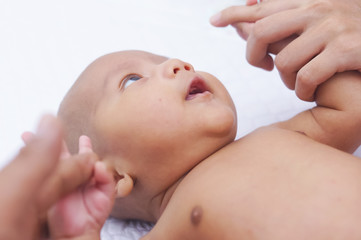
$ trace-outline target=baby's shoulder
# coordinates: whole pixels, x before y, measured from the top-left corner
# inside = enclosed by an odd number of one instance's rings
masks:
[[[221,150],[214,154],[232,155],[236,152],[240,153],[244,151],[251,152],[256,155],[263,151],[268,151],[269,148],[273,148],[280,145],[285,146],[294,144],[298,144],[300,141],[304,141],[309,142],[310,140],[313,142],[304,132],[300,131],[295,131],[287,129],[280,127],[277,124],[261,127],[242,137],[221,149]],[[211,159],[213,156],[210,156]]]

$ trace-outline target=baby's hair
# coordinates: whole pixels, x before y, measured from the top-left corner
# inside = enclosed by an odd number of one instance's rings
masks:
[[[59,108],[58,113],[58,118],[62,121],[64,128],[64,134],[65,141],[71,154],[74,154],[78,152],[78,140],[81,135],[89,135],[88,127],[89,123],[89,106],[83,99],[79,99],[78,92],[74,93],[72,88],[64,98]]]
[[[97,64],[97,59],[82,73],[72,86],[63,99],[58,110],[58,117],[63,123],[65,135],[64,137],[70,153],[74,154],[78,152],[78,140],[81,135],[86,135],[91,138],[94,150],[97,146],[95,134],[91,126],[92,124],[92,116],[96,108],[101,96],[97,76],[89,67],[92,65]]]

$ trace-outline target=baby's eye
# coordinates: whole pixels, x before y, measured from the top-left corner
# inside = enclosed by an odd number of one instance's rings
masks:
[[[126,76],[125,76],[122,82],[121,87],[122,89],[126,89],[127,87],[136,81],[142,78],[143,77],[137,74],[130,74]]]

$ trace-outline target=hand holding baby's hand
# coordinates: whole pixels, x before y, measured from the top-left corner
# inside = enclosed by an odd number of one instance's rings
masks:
[[[75,191],[67,195],[58,201],[48,212],[48,222],[51,239],[59,239],[79,237],[88,237],[92,239],[100,238],[100,230],[109,215],[113,205],[115,184],[112,174],[106,168],[104,162],[96,161],[93,168],[93,173],[88,183],[79,188]],[[93,155],[92,158],[99,159],[93,152],[90,139],[84,135],[79,138],[79,155],[87,154],[88,155]],[[73,157],[69,152],[64,141],[61,156],[61,161],[74,161]],[[31,140],[34,134],[27,132],[21,135],[25,143]]]
[[[95,238],[100,238],[100,231],[112,208],[113,207],[115,183],[112,175],[106,168],[105,164],[99,161],[94,164],[93,176],[87,184],[60,200],[58,202],[48,213],[48,219],[50,232],[53,239],[57,239],[66,237],[91,236]],[[79,140],[79,154],[88,153],[92,153],[93,155],[90,139],[85,136],[81,136]],[[63,156],[69,155],[69,153],[63,150]]]
[[[55,204],[58,200],[70,193],[89,181],[93,171],[95,160],[94,155],[87,154],[75,155],[71,157],[71,161],[62,161],[60,158],[62,139],[63,137],[61,123],[54,117],[49,115],[43,117],[39,124],[35,134],[25,134],[26,144],[8,165],[1,169],[0,173],[0,189],[3,194],[0,200],[0,239],[38,239],[42,233],[41,227],[45,219],[46,214],[49,208]]]
[[[297,95],[304,100],[312,100],[316,87],[338,72],[343,72],[349,70],[361,70],[361,42],[356,40],[361,38],[361,2],[357,0],[342,1],[336,0],[265,0],[258,4],[253,0],[247,0],[249,6],[236,6],[225,9],[211,20],[212,24],[219,27],[230,25],[234,26],[240,35],[247,40],[247,60],[253,65],[268,70],[272,69],[275,64],[283,80],[288,87],[296,90]],[[274,62],[269,53],[277,54]]]

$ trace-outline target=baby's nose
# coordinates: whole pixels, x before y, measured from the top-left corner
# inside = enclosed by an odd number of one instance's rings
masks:
[[[164,69],[163,67],[164,75],[168,78],[175,78],[180,72],[185,71],[194,72],[194,69],[192,65],[188,63],[182,61],[178,59],[168,59],[164,64]]]

